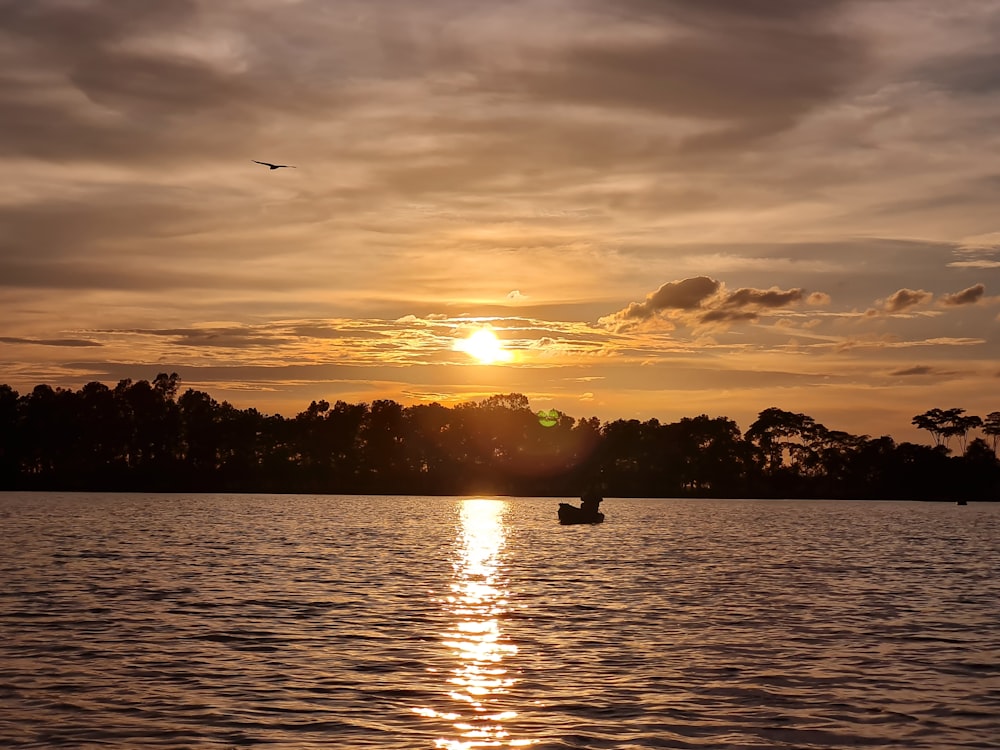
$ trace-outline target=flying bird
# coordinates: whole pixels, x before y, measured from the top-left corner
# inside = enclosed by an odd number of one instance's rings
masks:
[[[273,170],[281,168],[297,168],[293,165],[275,164],[269,163],[256,160],[251,160],[254,162],[263,165],[268,166],[270,170]]]

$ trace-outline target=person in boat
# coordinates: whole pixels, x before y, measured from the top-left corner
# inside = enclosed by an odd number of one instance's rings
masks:
[[[593,515],[598,513],[600,504],[602,502],[602,498],[600,495],[595,489],[591,488],[581,496],[581,510],[589,514]]]

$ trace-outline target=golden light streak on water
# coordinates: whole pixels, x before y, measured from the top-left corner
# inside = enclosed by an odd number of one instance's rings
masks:
[[[446,610],[454,619],[453,626],[442,635],[442,643],[458,661],[448,680],[448,696],[457,706],[451,713],[420,709],[418,713],[450,719],[457,736],[452,738],[443,737],[435,740],[435,746],[444,750],[469,750],[482,747],[523,747],[533,742],[512,738],[504,724],[515,718],[518,714],[502,703],[516,680],[504,663],[504,659],[517,653],[517,647],[504,639],[499,625],[508,605],[508,593],[502,571],[502,556],[506,538],[504,519],[508,504],[501,500],[469,499],[462,502],[453,580],[450,594],[444,601]]]

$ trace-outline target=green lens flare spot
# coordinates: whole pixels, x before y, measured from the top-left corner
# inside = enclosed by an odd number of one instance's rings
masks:
[[[537,416],[540,424],[544,427],[551,427],[557,424],[560,416],[558,411],[553,409],[548,410],[542,410],[537,413]]]

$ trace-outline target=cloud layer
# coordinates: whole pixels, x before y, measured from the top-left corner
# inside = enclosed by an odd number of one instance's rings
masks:
[[[1000,78],[996,73],[1000,7],[975,0],[820,1],[518,0],[509,3],[211,0],[152,3],[0,0],[0,314],[0,379],[23,389],[40,382],[78,386],[90,378],[151,377],[161,368],[250,405],[289,412],[317,397],[460,398],[514,389],[614,416],[675,416],[714,410],[743,419],[770,405],[785,406],[852,429],[890,430],[948,397],[970,410],[995,410],[1000,272],[1000,140]],[[476,324],[489,322],[518,356],[506,366],[474,369],[450,346]],[[265,170],[252,159],[298,165],[296,170]]]

